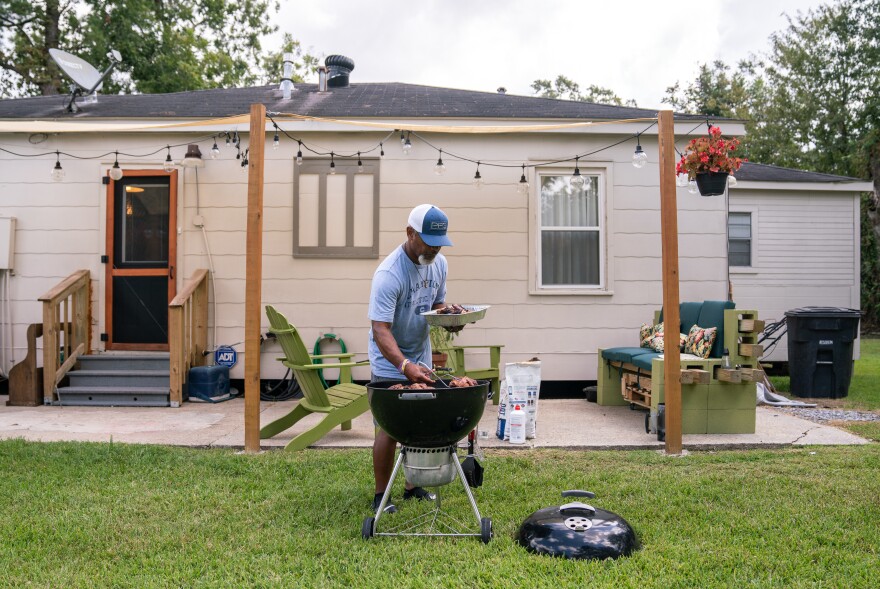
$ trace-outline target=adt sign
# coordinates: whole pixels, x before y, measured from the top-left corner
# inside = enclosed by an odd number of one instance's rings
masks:
[[[226,366],[232,368],[237,362],[237,353],[232,347],[226,346],[221,346],[215,350],[214,359],[216,365]]]

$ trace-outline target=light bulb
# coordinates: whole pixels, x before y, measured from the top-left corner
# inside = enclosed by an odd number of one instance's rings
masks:
[[[62,181],[65,175],[65,173],[60,163],[60,160],[57,160],[55,165],[51,173],[53,181],[58,182]]]
[[[211,149],[211,159],[218,159],[216,158],[220,156],[220,151],[215,138],[213,146]]]
[[[273,145],[273,150],[277,150],[280,146],[280,139],[278,133],[276,132],[274,136]]]
[[[474,185],[477,190],[481,189],[483,185],[483,180],[479,170],[477,170],[474,177],[473,182]]]
[[[331,161],[330,166],[330,173],[331,175],[335,175],[336,171],[336,166],[335,162]]]
[[[584,184],[584,178],[581,174],[579,168],[579,156],[576,156],[575,160],[575,164],[574,171],[570,179],[570,184],[573,189],[578,190],[583,188]]]
[[[401,146],[403,146],[405,144],[406,138],[404,131],[401,131],[400,140]]]
[[[529,184],[526,178],[525,173],[525,163],[522,166],[522,174],[520,179],[517,185],[517,192],[521,194],[527,194],[529,190]]]
[[[123,171],[120,167],[118,163],[118,158],[114,163],[109,173],[110,177],[115,181],[120,180],[123,176]]]
[[[635,168],[640,169],[644,167],[648,160],[648,155],[642,148],[638,143],[636,149],[632,157],[632,163]]]
[[[303,156],[301,151],[298,151],[297,153],[296,160],[295,160],[297,165],[301,165],[303,162]]]
[[[695,194],[698,192],[698,188],[695,180],[689,180],[687,185],[687,189],[690,194]]]
[[[404,142],[402,146],[402,150],[404,154],[408,155],[410,152],[412,148],[412,144],[409,138],[407,137]]]
[[[231,140],[229,135],[228,133],[226,134],[225,143],[226,147],[230,147],[231,143]]]
[[[380,157],[384,157],[385,153],[384,151],[384,147],[382,142],[381,141],[379,145],[380,147]]]
[[[174,164],[172,160],[169,152],[163,165],[163,167],[164,171],[168,172],[172,172],[174,169]]]
[[[727,181],[728,183],[728,187],[734,187],[737,185],[737,181],[734,175],[730,174],[728,177]]]
[[[678,187],[684,187],[688,186],[689,179],[688,174],[683,173],[676,176],[676,183]]]
[[[438,160],[434,168],[434,171],[437,176],[441,175],[446,171],[446,167],[442,159],[438,159]]]

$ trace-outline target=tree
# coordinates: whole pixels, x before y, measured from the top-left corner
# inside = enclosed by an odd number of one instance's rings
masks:
[[[674,110],[704,114],[709,116],[731,118],[742,118],[748,109],[747,79],[745,73],[739,69],[731,73],[731,68],[722,61],[718,60],[713,63],[711,69],[708,64],[700,64],[697,79],[683,89],[678,81],[666,89],[666,96],[661,101],[671,105]],[[750,63],[746,62],[741,65],[742,70],[752,67]]]
[[[606,104],[611,104],[621,106],[625,105],[634,107],[638,106],[634,100],[629,100],[625,102],[617,95],[612,90],[591,84],[585,94],[581,93],[579,85],[564,75],[560,75],[553,81],[543,79],[535,80],[531,86],[535,94],[546,98],[559,99]]]
[[[319,62],[318,58],[303,51],[300,42],[294,39],[290,33],[283,33],[282,48],[276,52],[270,52],[263,56],[262,61],[263,83],[267,84],[279,81],[283,73],[284,54],[292,54],[294,59],[293,64],[293,72],[291,78],[292,82],[305,82],[307,76],[316,73]]]
[[[278,9],[278,0],[129,0],[122,2],[107,0],[0,0],[0,91],[5,96],[66,93],[68,83],[49,56],[49,48],[58,48],[76,54],[102,70],[108,63],[106,56],[110,49],[119,50],[124,61],[104,84],[104,93],[129,92],[157,93],[254,84],[265,73],[266,57],[261,55],[261,38],[277,29],[271,18]],[[307,70],[314,59],[300,51],[297,43],[287,35],[285,42],[294,45]]]
[[[876,90],[880,85],[880,0],[839,0],[788,18],[787,28],[770,36],[770,52],[743,65],[731,76],[726,65],[716,61],[713,70],[704,65],[695,81],[682,90],[678,84],[669,88],[666,101],[676,107],[708,115],[746,119],[746,133],[744,144],[749,158],[753,161],[820,172],[873,179],[874,194],[862,203],[863,225],[862,262],[862,309],[866,311],[864,323],[880,325],[880,266],[877,244],[880,239],[880,98]]]

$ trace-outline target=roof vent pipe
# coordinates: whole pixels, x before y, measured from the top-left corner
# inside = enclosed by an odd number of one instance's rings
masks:
[[[318,66],[318,78],[319,76],[318,91],[320,92],[327,92],[327,66]]]
[[[283,75],[281,79],[280,89],[282,93],[282,98],[286,100],[291,98],[291,94],[294,88],[292,79],[294,55],[293,53],[284,53],[283,58]]]
[[[354,62],[351,58],[341,55],[331,55],[325,58],[325,64],[329,70],[328,77],[328,86],[331,88],[343,88],[349,86],[349,77],[351,72],[355,66]]]

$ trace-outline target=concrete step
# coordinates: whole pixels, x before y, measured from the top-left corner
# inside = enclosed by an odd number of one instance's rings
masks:
[[[71,387],[159,387],[170,388],[170,375],[168,369],[162,370],[73,370],[68,373]]]
[[[169,392],[168,387],[128,386],[116,387],[75,386],[58,388],[58,394],[61,406],[141,406],[166,407],[170,405]]]
[[[121,353],[96,354],[79,356],[80,369],[85,370],[159,370],[170,371],[169,352],[156,352],[154,353],[139,353],[135,354]]]

